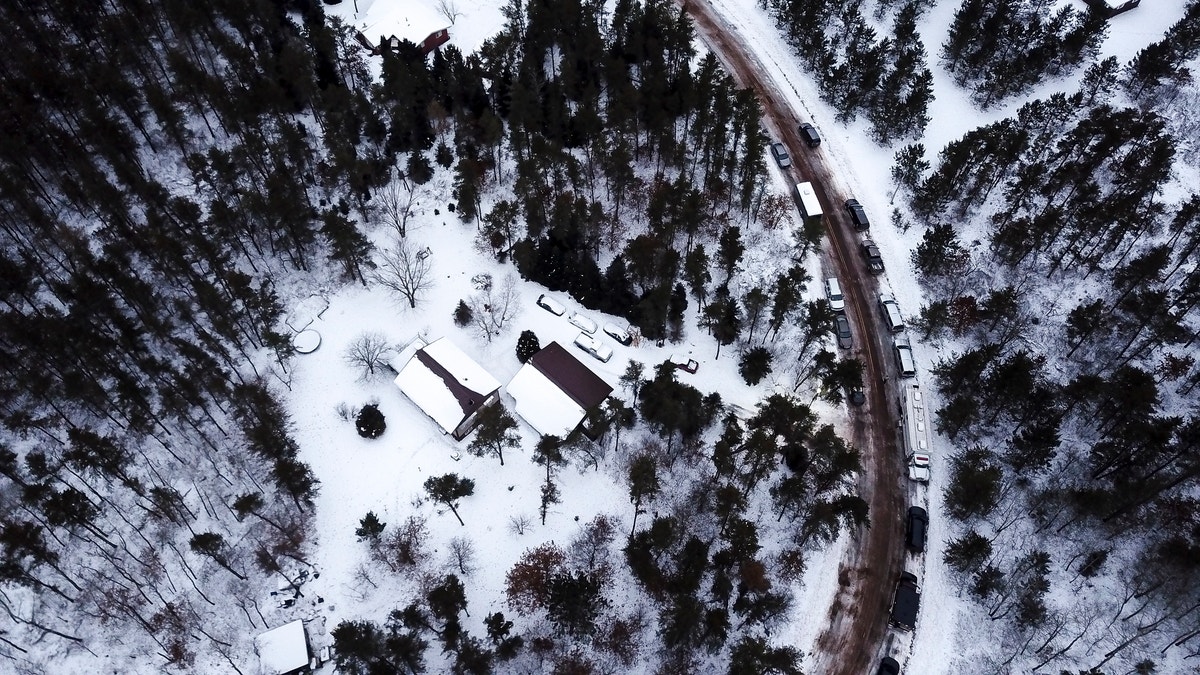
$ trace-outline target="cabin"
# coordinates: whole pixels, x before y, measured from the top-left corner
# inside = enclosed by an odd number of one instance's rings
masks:
[[[1108,19],[1135,8],[1139,6],[1141,0],[1084,0],[1084,3],[1094,12]]]
[[[428,0],[355,0],[348,2],[331,3],[327,0],[326,4],[334,4],[325,11],[331,14],[338,15],[356,30],[355,39],[367,50],[376,55],[389,51],[395,51],[401,42],[406,40],[420,47],[425,55],[430,53],[449,40],[450,21],[435,10]]]
[[[398,388],[447,434],[459,441],[468,435],[478,423],[479,414],[485,407],[496,404],[499,400],[500,382],[444,337],[427,344],[418,338],[404,348],[392,363],[392,368],[398,373],[394,381]]]
[[[257,636],[254,641],[255,649],[260,661],[260,672],[264,675],[293,675],[307,671],[310,665],[310,659],[306,636],[302,620],[296,620],[265,632]]]
[[[531,357],[507,385],[506,391],[515,401],[514,411],[541,435],[550,435],[565,438],[578,428],[589,410],[602,403],[614,389],[557,342],[551,342]]]

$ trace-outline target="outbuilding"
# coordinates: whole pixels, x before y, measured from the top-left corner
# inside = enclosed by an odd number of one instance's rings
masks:
[[[563,439],[576,429],[584,419],[587,411],[602,403],[614,389],[557,342],[551,342],[531,357],[508,384],[506,390],[515,399],[515,412],[542,435],[552,435]]]
[[[419,337],[401,351],[391,367],[398,372],[395,382],[402,392],[424,412],[445,432],[460,441],[475,428],[482,408],[498,403],[500,383],[477,363],[444,337],[427,344]]]
[[[311,665],[305,632],[302,620],[296,620],[265,632],[257,636],[254,641],[260,664],[259,672],[263,675],[292,675],[303,671]]]

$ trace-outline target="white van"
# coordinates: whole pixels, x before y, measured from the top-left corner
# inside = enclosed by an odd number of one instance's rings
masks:
[[[894,343],[894,350],[896,361],[901,377],[905,378],[914,377],[916,374],[916,368],[911,347],[910,345],[901,343]]]
[[[890,331],[894,333],[904,331],[905,327],[898,305],[894,297],[888,294],[881,294],[879,297],[879,305],[886,323]]]
[[[826,296],[831,308],[834,312],[841,313],[845,311],[845,300],[838,281],[836,278],[830,277],[825,280],[825,290]]]

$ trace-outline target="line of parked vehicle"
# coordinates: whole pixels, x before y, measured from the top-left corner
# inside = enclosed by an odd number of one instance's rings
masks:
[[[568,317],[568,322],[581,330],[574,340],[574,344],[588,354],[602,362],[608,362],[613,356],[613,349],[595,336],[599,328],[595,321],[577,312],[572,312]],[[633,342],[632,334],[627,330],[613,323],[605,323],[602,329],[603,333],[625,347]],[[549,295],[541,294],[535,302],[538,306],[557,316],[563,316],[568,311],[565,306]]]
[[[567,318],[568,322],[582,331],[572,340],[576,346],[597,360],[607,363],[613,357],[613,350],[596,335],[598,330],[619,344],[626,346],[633,344],[633,335],[631,330],[610,322],[605,323],[602,327],[598,327],[595,321],[578,312],[571,312]],[[535,300],[538,306],[556,316],[564,316],[567,312],[567,307],[550,295],[542,294]],[[680,354],[671,354],[669,360],[677,369],[690,373],[696,373],[700,364],[694,359]]]

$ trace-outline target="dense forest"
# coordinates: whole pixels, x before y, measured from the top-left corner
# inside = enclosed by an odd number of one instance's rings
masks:
[[[377,82],[350,32],[311,1],[187,4],[120,0],[96,6],[52,1],[0,10],[15,36],[3,68],[5,137],[0,153],[3,285],[0,351],[6,377],[0,407],[2,658],[37,673],[55,653],[94,666],[111,657],[121,670],[244,670],[254,658],[247,639],[273,623],[263,590],[309,566],[312,504],[321,482],[301,460],[285,409],[292,347],[283,312],[309,278],[339,277],[344,284],[385,284],[389,251],[374,251],[365,229],[386,222],[402,240],[415,193],[439,170],[454,173],[453,207],[484,249],[551,288],[567,291],[586,306],[625,315],[651,340],[678,339],[689,301],[701,305],[702,326],[722,345],[738,344],[748,382],[764,379],[780,334],[802,335],[803,364],[794,380],[837,400],[862,370],[819,347],[833,320],[826,303],[801,301],[810,277],[795,261],[767,279],[742,274],[743,228],[774,229],[794,247],[782,253],[798,262],[821,235],[812,231],[788,240],[784,202],[766,196],[765,143],[757,100],[735,87],[710,54],[697,62],[689,20],[665,0],[619,1],[607,14],[599,2],[511,2],[503,29],[475,55],[448,46],[428,57],[409,42],[383,55]],[[534,549],[509,572],[508,603],[518,623],[490,615],[486,639],[461,630],[462,584],[454,575],[433,578],[384,622],[348,621],[333,631],[344,672],[437,669],[444,659],[457,672],[488,672],[502,663],[583,673],[595,663],[673,662],[682,672],[704,660],[736,672],[796,672],[800,654],[764,639],[791,605],[786,583],[802,571],[806,552],[867,521],[864,503],[849,491],[859,457],[802,403],[778,394],[744,420],[661,367],[649,374],[631,366],[613,434],[641,419],[628,475],[631,502],[656,501],[657,512],[613,549],[612,524],[590,523],[570,551]],[[397,575],[422,575],[419,526],[389,530],[372,515],[359,533],[374,559]],[[630,578],[660,618],[619,615],[604,593],[616,574]],[[546,438],[532,451],[546,470],[546,500],[575,440]],[[768,520],[793,523],[794,540],[761,545],[749,503],[766,503]],[[470,482],[448,478],[426,488],[451,506]],[[510,442],[501,418],[475,449]]]
[[[1181,143],[1162,114],[1188,81],[1181,75],[1200,53],[1200,4],[1191,1],[1182,20],[1127,64],[1093,60],[1076,92],[1028,102],[1015,115],[969,132],[940,151],[933,166],[925,163],[923,147],[901,148],[893,176],[910,189],[909,216],[927,227],[912,260],[931,294],[916,323],[925,340],[947,347],[933,374],[942,398],[935,425],[956,447],[944,500],[946,514],[961,523],[943,556],[964,590],[998,629],[986,661],[997,670],[1026,664],[1035,669],[1071,660],[1102,672],[1156,672],[1156,662],[1200,654],[1196,620],[1200,604],[1200,524],[1195,515],[1200,463],[1195,392],[1200,380],[1194,353],[1200,319],[1200,196],[1171,184]],[[952,31],[942,54],[953,60],[977,51],[993,34],[972,32],[966,44]],[[1073,55],[1073,41],[1064,40],[1059,57]]]

